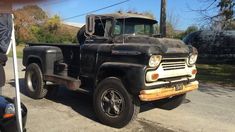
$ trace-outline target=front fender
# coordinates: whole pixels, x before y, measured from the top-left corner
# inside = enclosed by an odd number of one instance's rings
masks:
[[[145,85],[145,72],[146,66],[138,64],[129,63],[115,62],[104,62],[100,67],[97,74],[97,78],[98,82],[102,80],[107,77],[111,77],[112,76],[117,77],[122,80],[123,83],[126,88],[130,93],[134,95],[138,95],[141,90]]]

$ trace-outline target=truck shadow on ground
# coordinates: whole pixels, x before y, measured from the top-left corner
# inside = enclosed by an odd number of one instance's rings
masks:
[[[72,91],[70,91],[63,87],[57,86],[59,87],[55,87],[53,91],[49,91],[53,93],[51,93],[47,96],[45,98],[56,103],[58,103],[62,104],[71,108],[75,111],[81,115],[90,119],[94,121],[98,122],[98,121],[94,114],[92,103],[92,96]],[[24,95],[32,99],[27,93],[26,89],[25,88],[24,80],[22,77],[20,80],[19,78],[20,88],[20,92]],[[10,86],[11,84],[14,88],[15,86],[14,80],[10,80],[9,82]]]
[[[96,122],[100,123],[96,117],[93,110],[93,100],[91,95],[89,95],[73,91],[71,91],[65,88],[66,87],[57,86],[53,91],[49,91],[53,93],[51,93],[47,96],[45,98],[56,103],[59,103],[66,106],[71,108],[76,112],[85,117]],[[153,103],[141,103],[140,113],[141,112],[145,112],[154,109],[158,109],[158,107],[157,106],[152,104]],[[24,95],[32,99],[27,93],[25,87],[24,80],[22,77],[20,80],[19,78],[20,88],[20,92]],[[15,85],[14,80],[12,80],[8,83],[14,87]],[[190,102],[189,100],[188,102]],[[187,100],[186,101],[187,103]]]

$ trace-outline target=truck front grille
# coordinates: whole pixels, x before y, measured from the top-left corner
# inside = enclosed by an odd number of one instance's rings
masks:
[[[161,64],[161,65],[163,69],[163,70],[167,71],[168,70],[174,70],[181,69],[185,69],[186,65],[186,60],[184,59],[163,59],[162,63]]]

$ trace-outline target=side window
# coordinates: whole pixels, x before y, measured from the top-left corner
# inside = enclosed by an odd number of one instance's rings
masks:
[[[94,35],[101,37],[104,37],[105,30],[105,26],[106,22],[101,20],[96,20],[95,23],[95,31]]]
[[[115,25],[114,34],[115,35],[120,35],[121,33],[121,26],[119,25]]]
[[[105,28],[105,32],[104,37],[107,38],[108,38],[111,33],[112,29],[111,31],[112,27],[112,20],[106,20]]]
[[[98,37],[102,37],[107,38],[110,36],[112,29],[111,31],[112,27],[112,20],[110,19],[103,20],[99,19],[98,18],[95,22],[95,31],[94,35]]]

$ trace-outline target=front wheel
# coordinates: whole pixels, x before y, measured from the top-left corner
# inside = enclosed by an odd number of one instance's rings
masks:
[[[100,82],[97,87],[94,93],[93,103],[95,113],[100,121],[104,124],[108,125],[113,127],[120,128],[125,126],[136,117],[139,112],[139,101],[130,95],[119,78],[109,77]]]
[[[45,97],[47,93],[47,89],[45,87],[45,83],[44,83],[42,74],[41,69],[38,64],[34,63],[32,63],[28,65],[26,69],[25,76],[25,82],[26,90],[28,94],[31,98],[38,99],[44,98]]]
[[[177,107],[182,104],[182,103],[184,100],[186,96],[186,94],[181,94],[183,95],[178,95],[173,97],[164,99],[154,102],[155,105],[160,108],[168,110],[171,110]]]

